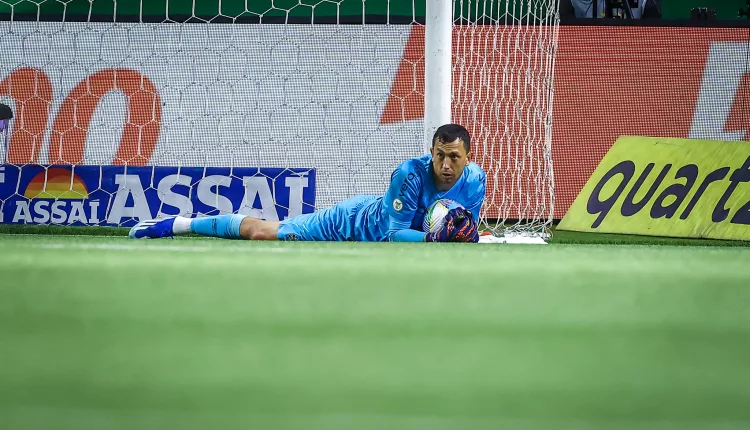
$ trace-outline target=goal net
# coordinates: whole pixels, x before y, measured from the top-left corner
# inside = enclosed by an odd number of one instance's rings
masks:
[[[143,218],[179,214],[194,216],[236,212],[277,219],[332,205],[355,194],[384,194],[394,168],[403,160],[424,154],[425,57],[425,5],[424,1],[362,0],[181,0],[165,1],[67,0],[0,0],[0,100],[14,111],[8,143],[3,143],[0,173],[0,222],[115,225],[128,226]],[[475,159],[488,174],[487,195],[482,215],[484,226],[498,233],[504,228],[530,232],[546,232],[553,215],[553,176],[551,160],[551,130],[554,67],[558,30],[558,0],[455,0],[453,4],[452,118],[471,132]]]

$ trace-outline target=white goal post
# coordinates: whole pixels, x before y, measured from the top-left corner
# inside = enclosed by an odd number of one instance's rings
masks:
[[[434,133],[438,127],[444,124],[451,123],[452,89],[452,70],[453,0],[426,0],[425,29],[425,110],[424,119],[425,141],[425,153],[429,153]]]
[[[424,154],[435,127],[448,121],[464,125],[472,135],[474,159],[488,172],[487,196],[482,215],[484,229],[547,233],[554,207],[551,135],[555,61],[559,23],[559,0],[226,0],[219,2],[176,0],[167,2],[102,0],[0,0],[0,102],[12,107],[14,114],[0,172],[0,222],[127,226],[142,218],[176,214],[202,215],[236,211],[275,220],[331,205],[356,194],[383,194],[393,169],[403,160]]]

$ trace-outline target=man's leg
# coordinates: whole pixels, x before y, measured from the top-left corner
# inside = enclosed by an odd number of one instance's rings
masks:
[[[240,234],[243,239],[254,240],[278,240],[278,234],[280,222],[274,221],[267,221],[250,217],[247,217],[242,220],[240,227]]]
[[[357,211],[366,203],[376,198],[372,196],[358,196],[341,202],[337,205],[311,213],[298,215],[280,222],[271,222],[236,214],[231,214],[196,218],[176,217],[158,220],[141,221],[130,230],[130,238],[157,238],[192,233],[206,236],[233,239],[298,241],[346,241],[355,239],[355,225]]]
[[[174,234],[193,233],[205,236],[233,239],[258,240],[278,240],[277,236],[280,222],[267,221],[243,215],[235,214],[195,218],[195,219],[180,217],[175,222]]]
[[[231,214],[195,218],[188,218],[179,216],[158,220],[152,220],[140,222],[130,230],[130,238],[159,238],[192,233],[204,236],[232,239],[263,240],[278,240],[279,222],[266,221],[243,215]]]

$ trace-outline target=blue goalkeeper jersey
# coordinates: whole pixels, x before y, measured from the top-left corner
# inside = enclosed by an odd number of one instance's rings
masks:
[[[356,221],[354,225],[354,240],[365,241],[386,241],[393,238],[394,232],[404,229],[421,230],[427,208],[439,199],[451,199],[470,210],[475,220],[478,218],[485,195],[486,174],[476,163],[472,162],[465,168],[461,176],[449,191],[439,191],[434,184],[431,154],[405,161],[393,172],[388,190],[384,196],[367,200],[356,212]]]

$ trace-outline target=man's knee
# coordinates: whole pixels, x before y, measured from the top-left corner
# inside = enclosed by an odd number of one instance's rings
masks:
[[[240,226],[240,234],[243,239],[254,240],[278,240],[278,228],[279,224],[278,222],[266,221],[250,217],[246,217],[242,222]]]

